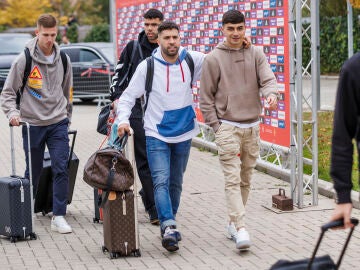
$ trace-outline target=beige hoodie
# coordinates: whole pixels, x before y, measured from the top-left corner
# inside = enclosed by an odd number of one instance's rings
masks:
[[[10,70],[3,88],[0,99],[2,108],[9,120],[14,116],[20,116],[21,120],[27,122],[31,125],[40,126],[55,124],[68,117],[70,122],[72,106],[71,99],[72,83],[72,67],[68,56],[68,60],[67,71],[64,78],[63,74],[64,70],[60,55],[60,47],[56,44],[54,45],[55,57],[53,63],[48,63],[46,58],[37,45],[37,36],[26,45],[29,49],[32,59],[31,72],[26,84],[24,90],[20,103],[20,112],[16,107],[16,93],[22,85],[26,60],[24,52],[20,54],[13,63]]]
[[[233,49],[225,46],[224,43],[220,43],[210,54],[206,56],[203,64],[200,85],[200,107],[206,124],[210,125],[215,131],[218,129],[221,119],[241,123],[250,123],[258,121],[261,111],[261,106],[260,93],[267,97],[271,94],[277,94],[277,88],[276,79],[261,48],[252,46],[248,49]]]

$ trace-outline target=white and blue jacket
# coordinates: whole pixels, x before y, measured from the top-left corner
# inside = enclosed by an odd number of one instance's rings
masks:
[[[154,75],[153,79],[152,90],[149,95],[148,105],[144,117],[144,127],[146,136],[151,136],[168,143],[175,143],[185,141],[190,139],[197,135],[199,131],[194,110],[192,90],[190,86],[191,76],[190,70],[185,60],[186,52],[186,48],[180,47],[178,61],[172,64],[165,61],[161,54],[160,47],[153,51],[154,63]],[[129,118],[136,99],[146,94],[145,85],[147,70],[147,64],[145,59],[138,66],[127,88],[121,96],[118,102],[116,124],[129,123]],[[194,61],[194,73],[193,84],[200,79],[202,65],[205,55],[202,53],[194,51],[189,51]]]

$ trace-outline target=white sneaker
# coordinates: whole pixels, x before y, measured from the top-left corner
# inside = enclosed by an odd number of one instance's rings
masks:
[[[70,233],[72,232],[72,229],[65,219],[64,216],[53,216],[51,220],[51,229],[52,231],[56,231],[63,234]]]
[[[236,241],[235,239],[236,244],[236,248],[241,250],[243,249],[247,249],[250,247],[251,243],[249,233],[244,229],[246,228],[242,228],[238,230],[236,234]]]
[[[233,222],[231,222],[231,223],[227,225],[227,238],[233,240],[235,242],[236,242],[236,238],[237,232],[236,228]]]

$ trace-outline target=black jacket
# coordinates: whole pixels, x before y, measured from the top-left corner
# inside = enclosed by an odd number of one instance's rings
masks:
[[[360,137],[359,133],[360,105],[360,53],[358,53],[345,62],[341,70],[338,86],[334,116],[334,124],[332,140],[331,167],[329,171],[334,182],[334,187],[338,196],[338,203],[347,203],[351,202],[351,197],[352,183],[351,179],[353,162],[353,139],[355,139],[359,150]]]
[[[112,85],[110,88],[110,98],[112,101],[120,97],[123,92],[126,88],[132,77],[139,63],[147,57],[151,56],[153,50],[158,47],[158,43],[150,43],[143,30],[138,36],[138,41],[141,47],[143,58],[142,60],[139,50],[135,52],[133,64],[124,83],[120,86],[119,84],[126,73],[129,67],[129,65],[134,43],[134,41],[131,41],[127,44],[122,52],[116,67],[114,75],[112,81]],[[142,118],[143,114],[141,106],[141,100],[137,99],[132,111],[130,118]]]

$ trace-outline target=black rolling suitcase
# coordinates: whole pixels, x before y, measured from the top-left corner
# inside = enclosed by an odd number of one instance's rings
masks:
[[[102,190],[95,188],[94,189],[94,215],[93,222],[95,223],[99,223],[103,221],[103,208],[99,205],[100,203],[100,201],[99,201],[102,195]]]
[[[40,212],[44,215],[52,211],[53,195],[53,191],[52,187],[53,183],[51,167],[51,161],[49,153],[45,151],[43,163],[43,167],[39,181],[37,191],[35,197],[35,201],[34,212],[36,213]],[[69,178],[68,199],[68,205],[72,202],[73,193],[79,164],[79,160],[74,152],[74,148],[77,132],[76,130],[72,130],[67,133],[73,135],[69,156],[68,165]]]
[[[26,125],[28,134],[29,164],[29,170],[30,180],[16,175],[15,162],[14,140],[13,127],[11,127],[11,150],[12,174],[8,177],[0,177],[0,235],[3,235],[9,238],[11,242],[16,242],[17,240],[30,238],[32,240],[37,238],[37,237],[34,231],[35,227],[34,228],[33,210],[34,204],[33,204],[31,160],[30,149],[30,127],[28,123],[21,122],[21,125]]]
[[[353,232],[359,221],[352,217],[351,221],[354,226],[351,228],[338,260],[336,263],[333,261],[329,255],[320,256],[316,257],[316,254],[318,250],[323,237],[326,231],[330,229],[343,226],[343,220],[339,220],[327,223],[321,227],[321,233],[314,250],[311,259],[305,259],[294,261],[280,260],[273,265],[269,270],[335,270],[339,269],[341,262],[349,242]]]

